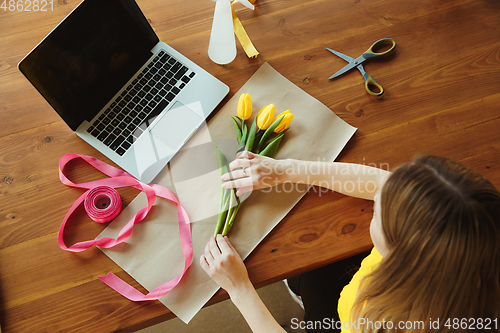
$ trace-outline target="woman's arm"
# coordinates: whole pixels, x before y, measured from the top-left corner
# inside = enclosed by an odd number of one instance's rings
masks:
[[[360,164],[313,161],[304,161],[291,159],[283,160],[277,160],[248,152],[244,152],[230,164],[231,172],[222,176],[223,180],[232,180],[224,183],[223,187],[227,188],[234,187],[238,188],[237,195],[254,190],[268,188],[286,182],[320,186],[350,196],[366,199],[373,200],[375,194],[383,185],[390,172],[382,169]]]
[[[205,247],[205,251],[200,260],[200,265],[211,278],[221,287],[227,291],[232,301],[242,314],[249,325],[253,332],[263,332],[268,333],[279,332],[281,333],[286,332],[276,321],[263,303],[250,281],[248,275],[246,268],[241,258],[229,241],[227,237],[223,237],[219,234],[216,239],[212,237]]]

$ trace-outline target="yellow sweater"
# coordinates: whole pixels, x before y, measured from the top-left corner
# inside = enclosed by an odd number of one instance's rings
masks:
[[[367,275],[379,264],[382,259],[382,257],[374,247],[371,252],[361,263],[360,269],[355,273],[349,284],[344,287],[340,295],[338,303],[338,310],[340,321],[343,322],[341,332],[344,333],[350,333],[350,323],[358,320],[354,318],[350,319],[350,313],[355,301],[361,280]]]

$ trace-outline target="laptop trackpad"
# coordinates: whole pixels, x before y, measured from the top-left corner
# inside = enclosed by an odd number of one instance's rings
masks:
[[[158,155],[157,158],[162,159],[171,155],[177,151],[197,128],[201,125],[203,118],[186,106],[179,102],[175,102],[175,104],[170,108],[153,128],[150,132]]]

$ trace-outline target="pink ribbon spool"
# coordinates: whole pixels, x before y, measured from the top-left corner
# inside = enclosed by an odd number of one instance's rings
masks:
[[[127,240],[130,236],[134,225],[144,219],[153,207],[156,197],[160,197],[175,203],[177,207],[179,230],[181,245],[184,256],[184,269],[179,275],[154,289],[145,295],[119,278],[111,272],[104,276],[97,277],[103,282],[129,300],[138,301],[157,300],[165,295],[180,282],[190,265],[193,257],[193,252],[190,221],[187,213],[173,192],[165,187],[155,184],[144,184],[129,174],[108,164],[89,156],[73,154],[66,154],[59,160],[59,176],[62,183],[68,186],[87,189],[74,203],[64,218],[59,231],[58,242],[61,249],[73,252],[81,252],[95,245],[104,248],[110,248]],[[116,188],[130,186],[142,191],[146,194],[148,205],[137,213],[120,231],[117,238],[104,237],[99,239],[78,242],[67,248],[63,237],[65,228],[69,218],[72,214],[85,200],[92,190],[102,186]],[[76,184],[67,178],[63,172],[64,166],[72,160],[80,158],[111,178]],[[97,204],[103,201],[107,202],[105,197],[100,197]],[[121,205],[121,199],[114,200]]]
[[[97,186],[89,191],[84,202],[84,207],[89,217],[94,221],[100,223],[106,223],[112,220],[120,214],[122,206],[122,202],[119,193],[114,188],[107,186]]]

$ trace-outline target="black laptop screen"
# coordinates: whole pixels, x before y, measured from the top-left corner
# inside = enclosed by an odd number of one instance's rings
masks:
[[[150,51],[159,40],[134,0],[85,0],[53,31],[19,64],[19,68],[30,81],[74,131],[85,119],[90,121],[148,59],[151,55]]]

